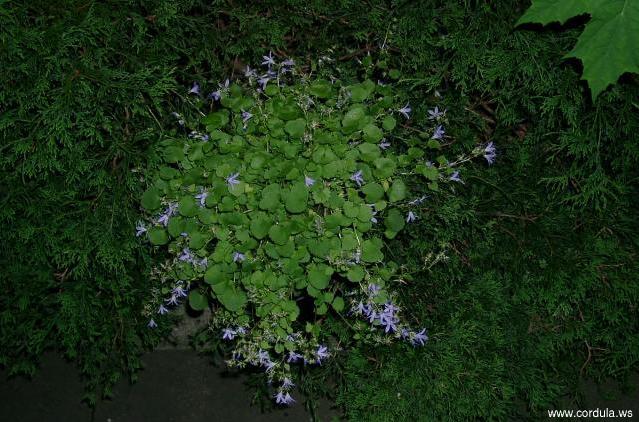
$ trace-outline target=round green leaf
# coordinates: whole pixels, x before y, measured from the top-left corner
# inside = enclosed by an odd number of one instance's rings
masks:
[[[402,200],[406,198],[407,194],[407,188],[402,180],[399,179],[394,181],[389,190],[388,195],[390,202],[397,202]]]
[[[154,245],[164,245],[168,243],[169,238],[167,233],[164,229],[157,227],[149,229],[148,234],[150,242]]]
[[[301,213],[307,209],[308,197],[308,189],[304,183],[295,183],[292,187],[288,193],[286,199],[286,203],[285,205],[288,212],[295,213]]]
[[[277,224],[270,227],[269,232],[268,230],[269,237],[275,244],[279,245],[283,245],[287,243],[290,235],[290,232],[288,228],[281,224]]]
[[[308,276],[308,280],[310,285],[316,289],[321,290],[325,288],[329,285],[330,280],[333,273],[333,268],[324,264],[317,264],[309,266]]]
[[[292,137],[297,138],[303,137],[306,127],[306,120],[302,118],[298,118],[298,119],[287,121],[283,129]]]
[[[208,304],[207,300],[200,292],[196,290],[192,290],[189,294],[188,302],[189,300],[189,305],[193,310],[198,311],[204,310]]]
[[[161,201],[159,191],[154,187],[150,187],[152,188],[147,189],[142,196],[141,203],[144,208],[148,211],[153,211],[158,209],[161,205]]]

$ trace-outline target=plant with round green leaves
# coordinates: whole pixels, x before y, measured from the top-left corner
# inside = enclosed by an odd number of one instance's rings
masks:
[[[201,130],[159,143],[164,163],[140,200],[149,218],[136,228],[153,245],[167,249],[171,258],[158,270],[164,283],[153,295],[158,314],[165,314],[184,297],[195,311],[214,305],[212,325],[224,339],[235,342],[229,365],[240,368],[251,365],[264,367],[270,380],[281,382],[275,397],[279,404],[291,404],[292,364],[319,364],[338,349],[322,331],[322,317],[332,311],[355,319],[353,338],[384,343],[397,338],[419,346],[428,340],[425,330],[413,330],[403,321],[391,287],[402,270],[384,255],[384,238],[393,239],[408,225],[425,218],[427,196],[413,196],[410,188],[421,185],[436,193],[441,185],[463,183],[456,167],[482,153],[491,163],[495,152],[492,144],[478,148],[469,155],[451,163],[440,153],[445,136],[446,114],[437,107],[429,111],[429,129],[415,130],[420,136],[404,139],[401,124],[412,117],[410,105],[405,103],[392,84],[375,83],[369,79],[351,85],[334,78],[313,77],[298,70],[291,59],[279,63],[271,54],[263,58],[267,71],[262,75],[247,67],[243,81],[224,82],[207,97],[196,82],[189,93],[198,105],[209,105],[210,112],[201,118]],[[179,124],[186,128],[184,118],[176,114]],[[149,327],[157,325],[152,317]]]

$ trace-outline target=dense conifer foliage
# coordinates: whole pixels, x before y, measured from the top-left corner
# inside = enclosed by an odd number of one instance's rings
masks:
[[[584,28],[579,18],[557,28],[514,28],[530,4],[526,1],[318,1],[275,0],[254,2],[188,0],[176,1],[113,0],[103,1],[5,1],[0,6],[0,191],[0,286],[0,362],[16,373],[32,373],[43,350],[54,347],[76,361],[86,377],[89,402],[102,395],[123,374],[136,374],[140,354],[158,341],[160,332],[148,329],[144,308],[151,286],[149,271],[158,258],[135,237],[135,225],[142,215],[139,199],[149,184],[146,171],[161,159],[153,152],[175,124],[171,112],[196,118],[184,87],[196,80],[216,83],[237,74],[271,48],[278,57],[294,56],[306,67],[330,59],[344,72],[357,73],[358,61],[387,47],[389,54],[386,65],[400,70],[416,120],[425,119],[438,93],[449,112],[450,149],[459,153],[492,140],[499,154],[493,166],[477,163],[468,168],[454,201],[440,204],[440,218],[409,225],[403,239],[388,241],[392,259],[410,272],[399,299],[419,323],[430,326],[430,345],[418,349],[408,345],[360,349],[335,358],[322,369],[302,374],[300,388],[311,395],[323,392],[333,396],[352,420],[442,420],[474,417],[525,418],[562,401],[580,401],[580,379],[625,378],[639,362],[637,256],[639,237],[636,220],[639,146],[638,83],[631,73],[592,100],[578,61],[563,61]],[[346,332],[339,319],[327,322],[337,339]]]

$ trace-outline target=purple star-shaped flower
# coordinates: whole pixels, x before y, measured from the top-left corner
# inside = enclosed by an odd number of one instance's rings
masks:
[[[377,312],[372,309],[372,306],[367,314],[368,319],[371,324],[376,320],[378,316]]]
[[[295,63],[293,59],[289,58],[285,60],[281,63],[284,66],[291,67],[295,65]]]
[[[196,82],[195,81],[192,87],[188,92],[190,94],[200,95],[200,85]]]
[[[178,285],[172,290],[172,294],[177,296],[178,297],[186,297],[187,295],[186,290],[180,286]]]
[[[302,355],[297,353],[293,351],[289,351],[289,354],[287,360],[288,363],[292,363],[297,362],[301,357],[302,359]]]
[[[147,230],[143,223],[141,221],[137,223],[136,228],[136,236],[138,237],[147,232]]]
[[[270,68],[271,66],[276,64],[276,63],[273,56],[272,55],[272,51],[269,51],[269,55],[267,56],[263,56],[264,61],[260,64],[268,66]]]
[[[398,311],[399,311],[399,308],[389,301],[385,305],[384,312],[392,315],[393,314]]]
[[[306,176],[305,177],[305,185],[308,187],[313,186],[315,182],[315,180],[310,177]]]
[[[375,284],[371,283],[373,284],[369,284],[368,289],[369,293],[373,296],[376,296],[379,292],[381,289],[379,285]]]
[[[170,311],[162,304],[161,303],[158,309],[157,313],[161,315],[164,315]]]
[[[353,306],[352,312],[358,314],[364,314],[365,310],[365,306],[360,300],[357,305],[354,308]]]
[[[147,327],[151,328],[155,328],[157,327],[157,323],[152,319],[148,322]]]
[[[247,65],[244,72],[244,76],[247,78],[250,78],[256,76],[256,74],[255,70],[251,69],[249,65]]]
[[[189,248],[184,248],[181,254],[178,258],[180,261],[187,262],[193,262],[193,256]]]
[[[196,197],[195,198],[199,200],[200,206],[204,207],[205,205],[206,198],[207,198],[209,194],[207,191],[203,191],[199,194],[194,196]]]
[[[442,139],[445,134],[445,131],[442,125],[438,125],[435,129],[435,130],[431,138],[432,139],[438,140]]]
[[[358,187],[362,187],[361,186],[364,182],[364,180],[362,176],[362,170],[359,170],[351,176],[350,179],[358,184]]]
[[[496,156],[496,150],[492,141],[486,145],[486,146],[484,150],[484,157],[487,161],[490,166],[494,163]]]
[[[237,333],[233,330],[229,328],[224,328],[223,331],[222,339],[227,340],[232,340],[235,338],[236,334]]]
[[[242,110],[242,119],[244,123],[245,123],[253,117],[253,115],[249,112]]]
[[[215,101],[219,101],[221,98],[221,92],[218,88],[218,90],[211,92],[208,96],[208,98],[213,100]]]
[[[262,75],[257,81],[263,91],[266,88],[267,84],[270,80],[271,78],[267,75]]]
[[[428,337],[426,333],[425,334],[426,329],[424,328],[419,333],[415,333],[413,340],[413,344],[416,345],[424,345],[427,340],[428,342]]]
[[[321,363],[321,360],[326,358],[330,356],[330,354],[327,347],[322,345],[319,345],[318,349],[315,354],[317,359],[317,363]]]
[[[445,110],[441,112],[437,106],[434,109],[428,110],[429,117],[429,120],[434,120],[439,118],[443,116],[445,112]]]
[[[391,143],[385,140],[387,139],[383,138],[381,142],[378,145],[380,149],[385,150],[391,146]]]
[[[277,405],[278,404],[280,404],[289,405],[295,402],[295,401],[292,397],[289,392],[284,392],[280,390],[274,397],[275,397]]]
[[[408,102],[406,105],[398,110],[399,113],[403,115],[406,119],[408,119],[410,118],[410,114],[412,111],[412,110],[410,106]]]
[[[179,304],[179,299],[177,295],[173,294],[170,297],[164,301],[169,305],[171,305],[175,306]]]
[[[239,173],[234,173],[226,178],[226,181],[230,187],[240,184],[240,181],[236,179],[239,177]]]
[[[417,218],[415,214],[411,211],[409,211],[406,220],[406,222],[410,223],[416,220]]]
[[[258,352],[258,359],[260,363],[260,364],[264,364],[266,362],[270,362],[270,357],[268,352],[261,349]]]
[[[275,368],[276,364],[276,363],[270,360],[267,360],[263,362],[263,366],[265,367],[265,371],[268,372],[272,371]]]
[[[463,182],[459,176],[459,171],[455,171],[449,178],[450,181],[454,181],[459,183],[463,183]]]
[[[235,252],[233,255],[233,262],[243,262],[245,259],[245,255],[239,252]]]
[[[282,383],[282,388],[284,388],[286,389],[294,387],[295,385],[289,378],[285,377]]]
[[[393,316],[388,314],[389,313],[382,313],[379,317],[381,325],[385,327],[384,331],[387,333],[396,331],[397,329],[396,324],[399,320]]]

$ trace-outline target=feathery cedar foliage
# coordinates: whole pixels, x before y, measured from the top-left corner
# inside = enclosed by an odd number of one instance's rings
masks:
[[[417,273],[408,283],[405,303],[417,319],[431,323],[431,346],[419,351],[396,347],[355,353],[329,369],[339,382],[338,401],[352,420],[435,419],[534,417],[535,412],[565,399],[579,399],[579,376],[623,378],[639,361],[637,304],[638,294],[636,254],[639,244],[636,221],[639,146],[636,77],[630,75],[591,102],[585,84],[579,81],[579,63],[561,60],[574,45],[584,22],[572,22],[566,30],[514,30],[514,24],[529,5],[528,1],[323,1],[273,0],[251,3],[227,1],[70,0],[3,2],[0,6],[0,105],[0,188],[2,193],[0,247],[0,362],[16,372],[32,372],[43,349],[58,348],[77,361],[88,381],[88,392],[102,394],[123,373],[133,374],[139,367],[138,355],[154,342],[139,315],[149,287],[146,275],[152,260],[132,235],[139,212],[137,199],[145,186],[144,170],[155,157],[147,151],[165,133],[170,111],[190,112],[180,96],[192,79],[217,81],[271,48],[311,61],[328,54],[348,67],[348,63],[387,42],[414,95],[414,110],[437,87],[457,120],[449,128],[460,150],[479,141],[493,140],[502,156],[491,169],[479,167],[467,176],[463,194],[441,221],[423,221],[413,241],[393,247]],[[441,244],[451,259],[425,270],[420,251]],[[323,389],[319,372],[303,387],[309,392]]]

